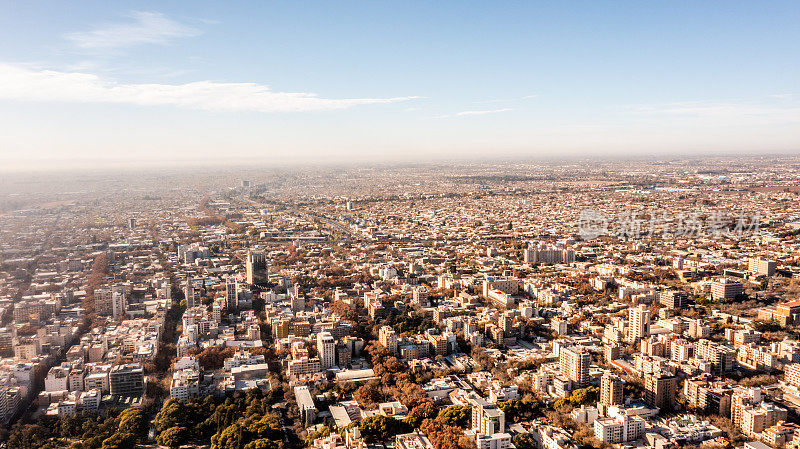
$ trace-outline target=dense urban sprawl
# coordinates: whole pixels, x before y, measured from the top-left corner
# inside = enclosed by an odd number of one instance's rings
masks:
[[[766,157],[675,160],[428,164],[345,168],[196,169],[114,173],[56,172],[47,176],[10,175],[0,181],[0,419],[5,425],[1,438],[9,448],[53,448],[210,447],[214,449],[316,448],[479,449],[675,448],[684,446],[800,449],[800,159]]]

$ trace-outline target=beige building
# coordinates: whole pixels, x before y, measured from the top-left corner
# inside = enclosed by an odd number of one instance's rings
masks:
[[[676,403],[677,377],[662,372],[648,375],[645,376],[645,402],[650,406],[657,407],[663,411],[674,410]]]
[[[561,374],[568,378],[577,388],[588,386],[590,380],[589,375],[589,367],[591,363],[591,358],[590,353],[578,346],[572,346],[570,347],[561,347],[559,353],[559,361]]]
[[[389,326],[382,326],[379,331],[379,340],[382,345],[392,354],[396,354],[398,349],[397,346],[397,336],[395,331]]]
[[[762,258],[752,258],[748,260],[748,271],[753,273],[759,275],[771,276],[775,274],[777,267],[776,261],[773,261]]]
[[[712,281],[711,286],[711,293],[713,301],[718,301],[728,299],[732,299],[743,292],[743,283],[727,278],[723,278]]]
[[[624,404],[624,383],[620,377],[606,372],[601,379],[600,396],[598,404],[598,408],[604,416],[607,414],[608,407],[618,405]]]
[[[649,335],[650,321],[650,312],[645,304],[640,304],[639,306],[630,308],[628,315],[628,325],[627,342],[635,342]]]

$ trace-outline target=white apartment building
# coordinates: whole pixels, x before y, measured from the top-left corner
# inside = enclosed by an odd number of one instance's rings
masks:
[[[596,438],[608,444],[616,444],[635,440],[639,438],[643,435],[645,427],[645,420],[638,416],[617,415],[616,417],[595,420],[594,425],[594,433]]]
[[[508,449],[511,445],[511,435],[507,433],[497,433],[490,435],[485,435],[480,433],[476,433],[476,444],[479,449]]]
[[[635,342],[649,335],[650,327],[650,312],[645,304],[641,304],[637,307],[630,307],[628,315],[628,327],[627,340],[630,342]]]
[[[379,331],[379,341],[390,353],[395,354],[397,353],[397,335],[395,331],[389,326],[382,326]]]
[[[321,332],[317,334],[317,350],[320,362],[321,369],[327,369],[336,365],[336,346],[335,341],[330,332]]]

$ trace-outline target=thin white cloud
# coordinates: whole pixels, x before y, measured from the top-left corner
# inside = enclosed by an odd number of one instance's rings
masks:
[[[491,100],[476,101],[475,103],[479,104],[496,103],[505,103],[531,99],[538,97],[538,95],[535,94],[531,95],[527,95],[519,97],[512,98],[490,99]]]
[[[721,124],[732,123],[767,124],[782,124],[800,122],[800,107],[784,107],[749,103],[715,102],[708,103],[702,102],[681,102],[656,105],[642,105],[625,107],[638,114],[657,116],[666,116],[674,118],[703,119],[717,122]]]
[[[96,75],[87,73],[46,70],[37,70],[20,66],[0,63],[0,99],[23,101],[89,103],[112,103],[150,106],[166,105],[205,110],[270,112],[313,111],[344,109],[359,105],[392,103],[414,99],[419,97],[323,99],[312,93],[271,91],[268,86],[254,83],[222,83],[210,81],[201,81],[183,84],[125,84],[103,79]]]
[[[175,21],[158,12],[151,12],[133,11],[127,16],[133,20],[127,23],[107,24],[89,31],[71,33],[63,36],[80,48],[90,50],[95,50],[125,48],[143,44],[165,44],[174,39],[197,36],[202,32],[197,29]]]
[[[467,116],[482,115],[498,113],[506,112],[515,110],[513,108],[500,108],[502,109],[482,110],[470,110],[458,112],[453,114],[449,114],[435,117],[436,118],[443,118],[460,117]]]
[[[500,108],[502,109],[486,110],[471,110],[459,112],[453,115],[457,117],[462,116],[478,115],[491,114],[505,112],[515,110],[512,108]]]

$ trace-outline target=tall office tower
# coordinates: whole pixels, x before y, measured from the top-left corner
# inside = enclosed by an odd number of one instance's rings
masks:
[[[238,305],[238,284],[234,276],[230,276],[226,278],[225,308],[228,310],[233,310],[237,309]]]
[[[129,229],[131,229],[132,230],[136,228],[136,219],[134,218],[130,218],[128,219],[128,223]]]
[[[667,374],[663,373],[657,373],[645,375],[645,402],[652,407],[657,407],[663,411],[674,409],[676,401],[677,383],[677,378],[673,375]]]
[[[112,317],[116,318],[120,317],[126,313],[127,309],[127,305],[126,296],[121,292],[114,292],[112,295]]]
[[[650,321],[650,312],[644,304],[641,304],[637,307],[631,307],[629,310],[628,331],[627,340],[630,342],[635,342],[648,335],[649,335]]]
[[[395,354],[397,353],[397,335],[395,331],[389,326],[384,326],[380,328],[379,335],[379,341],[390,353]]]
[[[571,346],[569,347],[561,347],[559,358],[561,373],[573,382],[577,388],[588,386],[590,380],[589,375],[589,367],[591,363],[591,357],[589,353],[582,348],[577,346]]]
[[[263,284],[268,282],[268,267],[266,254],[259,252],[248,251],[246,262],[246,279],[247,283],[252,285],[259,284]]]
[[[513,336],[514,332],[514,314],[507,311],[498,318],[498,324],[503,333],[505,337],[509,337]]]
[[[103,315],[105,316],[112,315],[112,290],[108,288],[99,288],[94,291],[94,298],[95,312],[99,315]]]
[[[186,301],[186,308],[192,308],[196,306],[194,292],[194,288],[191,277],[188,277],[185,286],[184,290],[184,294]]]
[[[601,379],[600,398],[599,403],[605,406],[622,405],[624,402],[623,390],[624,384],[621,378],[615,375],[606,372]]]
[[[322,369],[326,369],[335,365],[336,349],[335,341],[330,332],[321,332],[317,334],[317,346],[318,356]]]

